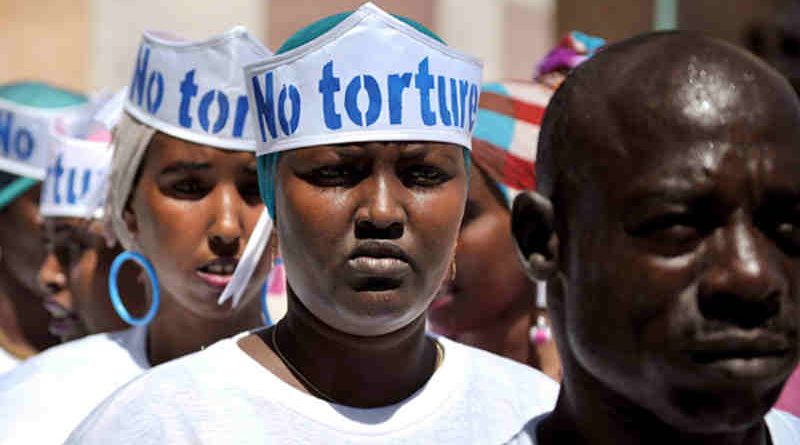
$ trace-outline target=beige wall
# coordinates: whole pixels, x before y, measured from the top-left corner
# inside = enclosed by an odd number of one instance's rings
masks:
[[[268,45],[275,51],[290,36],[302,27],[320,19],[336,13],[353,10],[365,2],[362,0],[269,0],[270,18],[268,30]],[[394,14],[410,17],[428,27],[433,27],[433,8],[436,0],[373,0],[373,3]]]
[[[167,30],[187,38],[202,39],[218,34],[236,25],[244,25],[261,40],[265,39],[268,20],[267,2],[263,0],[233,0],[217,1],[195,0],[89,0],[91,7],[91,22],[92,42],[88,46],[92,71],[90,85],[94,88],[110,87],[115,89],[125,85],[130,81],[134,59],[142,31],[146,29]]]
[[[203,38],[219,33],[237,24],[243,24],[274,50],[299,28],[325,16],[358,7],[363,0],[235,0],[217,1],[195,0],[0,0],[0,82],[22,79],[39,79],[76,89],[118,88],[128,82],[140,34],[145,28],[170,30],[191,38]],[[439,34],[454,47],[484,59],[486,63],[485,80],[505,78],[530,79],[536,63],[562,34],[573,28],[604,37],[612,41],[649,30],[652,23],[652,1],[639,0],[374,0],[378,5],[393,13],[411,17]],[[767,17],[782,0],[680,0],[679,26],[740,42],[748,26]]]
[[[578,30],[605,38],[610,41],[616,41],[651,29],[653,12],[652,1],[632,0],[559,0],[557,12],[558,33],[561,35],[571,30]],[[697,0],[684,0],[685,3]]]
[[[684,1],[680,4],[678,20],[681,28],[694,30],[725,39],[738,44],[743,44],[748,29],[755,24],[759,24],[769,19],[774,10],[782,2],[779,0],[705,0],[701,2]]]
[[[89,59],[87,50],[90,41],[88,0],[56,0],[48,1],[26,0],[0,0],[0,83],[19,80],[39,80],[75,90],[85,90],[89,85]]]

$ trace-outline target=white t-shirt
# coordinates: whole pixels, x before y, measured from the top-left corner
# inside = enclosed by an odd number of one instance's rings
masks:
[[[776,409],[772,409],[766,414],[765,419],[772,441],[773,445],[796,445],[800,444],[800,419],[789,413]],[[534,419],[525,427],[527,434],[520,436],[525,440],[521,440],[518,445],[537,445],[536,432],[538,425],[551,413],[545,413]]]
[[[0,348],[0,376],[10,371],[18,365],[20,361],[14,356],[9,353],[4,349]]]
[[[49,349],[23,362],[13,370],[0,377],[0,444],[50,444],[63,443],[73,429],[101,402],[114,391],[149,368],[145,350],[146,329],[142,327],[112,333],[96,334]]]
[[[67,444],[220,444],[431,444],[488,445],[517,442],[525,424],[532,418],[553,408],[557,397],[558,385],[539,371],[492,354],[440,338],[445,354],[441,366],[421,389],[404,401],[394,405],[371,409],[361,409],[328,403],[305,393],[282,381],[240,349],[236,341],[247,333],[221,341],[202,351],[160,366],[134,380],[103,402],[70,436]]]

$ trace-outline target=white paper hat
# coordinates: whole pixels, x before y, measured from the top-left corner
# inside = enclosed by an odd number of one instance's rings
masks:
[[[54,126],[51,141],[50,160],[47,167],[47,174],[43,185],[40,204],[40,214],[45,217],[57,217],[102,218],[104,205],[109,185],[108,179],[111,165],[112,150],[109,142],[92,141],[68,136],[62,127]]]
[[[227,149],[252,151],[255,147],[250,124],[246,92],[241,72],[243,66],[271,55],[269,51],[243,27],[236,27],[221,35],[204,41],[192,42],[162,33],[145,32],[140,45],[125,106],[125,110],[140,121],[171,136],[204,145]]]
[[[482,69],[480,61],[450,48],[370,3],[366,3],[329,31],[299,47],[246,67],[245,76],[253,117],[252,125],[258,142],[257,155],[262,155],[300,147],[351,142],[380,141],[428,141],[452,143],[469,148],[478,108]]]
[[[63,120],[63,125],[69,126],[79,119],[87,104],[59,108],[45,109],[26,106],[14,103],[0,98],[0,170],[41,180],[45,177],[46,165],[49,158],[50,134],[51,125],[58,116]]]

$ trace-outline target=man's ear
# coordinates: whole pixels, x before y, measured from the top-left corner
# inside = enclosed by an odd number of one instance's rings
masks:
[[[513,203],[511,219],[511,228],[522,263],[529,277],[533,280],[546,281],[553,277],[557,271],[558,265],[558,240],[554,227],[554,214],[552,204],[549,199],[535,192],[523,192],[518,195]]]

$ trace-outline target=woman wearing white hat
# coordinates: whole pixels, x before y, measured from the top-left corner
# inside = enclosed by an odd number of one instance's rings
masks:
[[[0,374],[14,367],[19,361],[58,343],[58,337],[48,332],[50,317],[42,306],[44,293],[37,283],[37,272],[45,253],[38,208],[41,181],[44,177],[50,126],[54,118],[61,117],[71,122],[77,113],[86,108],[87,100],[85,96],[39,82],[18,82],[0,86]]]
[[[199,353],[174,361],[140,377],[105,401],[72,435],[68,443],[259,443],[480,444],[525,443],[527,436],[522,430],[527,420],[553,404],[557,384],[537,371],[497,356],[426,334],[425,311],[443,280],[454,275],[452,258],[466,200],[470,138],[477,110],[481,63],[450,49],[418,23],[393,17],[369,3],[352,13],[332,16],[303,29],[287,41],[276,56],[244,70],[257,133],[261,195],[273,215],[288,282],[288,313],[276,326],[220,342]]]
[[[231,280],[252,231],[264,211],[259,199],[253,140],[248,124],[246,92],[240,73],[243,65],[271,54],[242,27],[202,42],[186,42],[162,34],[144,33],[122,117],[114,129],[114,147],[106,212],[119,242],[126,250],[112,263],[108,288],[119,316],[135,327],[128,330],[90,336],[49,351],[0,381],[0,410],[10,414],[0,419],[0,443],[60,443],[93,407],[114,390],[148,368],[198,350],[222,338],[262,325],[260,294],[269,265],[255,256],[258,278],[239,287],[233,298],[218,305],[220,295]],[[117,277],[128,259],[141,264],[148,308],[144,316],[126,308]]]

